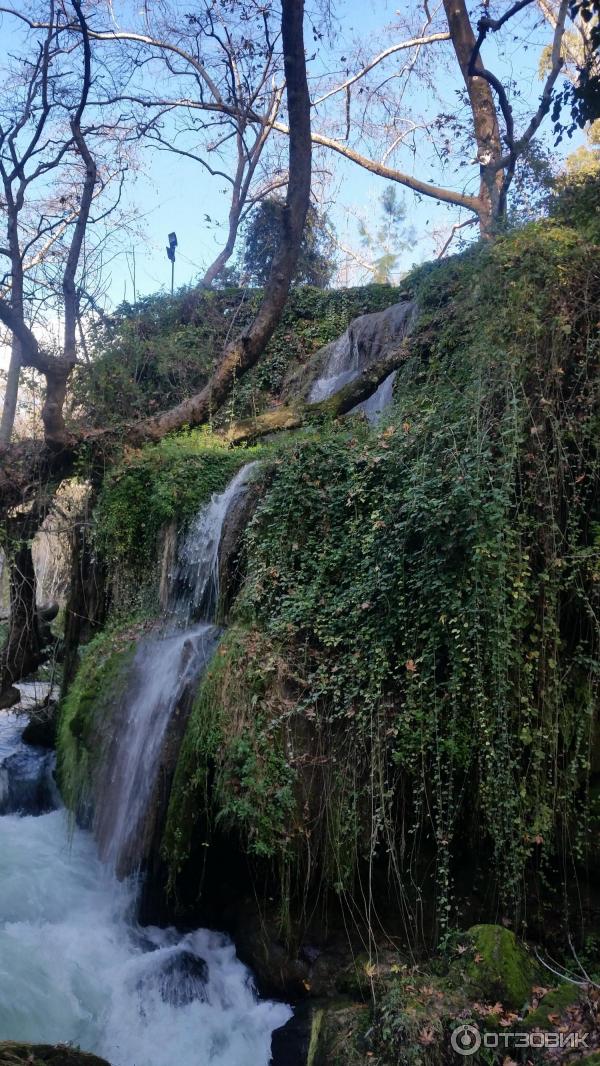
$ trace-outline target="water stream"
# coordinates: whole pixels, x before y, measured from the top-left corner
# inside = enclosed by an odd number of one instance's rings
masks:
[[[223,934],[202,930],[183,935],[172,929],[140,928],[135,921],[136,882],[118,882],[97,856],[92,834],[78,830],[69,842],[66,814],[60,810],[38,816],[5,815],[0,821],[0,1038],[54,1043],[70,1042],[103,1056],[115,1066],[268,1066],[272,1030],[284,1024],[292,1014],[286,1005],[258,1000],[250,974],[236,957],[233,943]]]
[[[161,751],[169,722],[186,687],[196,682],[217,644],[220,630],[213,623],[218,597],[218,548],[230,505],[247,486],[248,466],[199,513],[180,549],[170,606],[162,630],[138,646],[128,682],[124,709],[108,752],[104,796],[97,810],[93,834],[77,828],[69,835],[67,817],[52,786],[53,756],[42,749],[26,748],[20,736],[25,720],[0,711],[0,1039],[74,1044],[103,1056],[114,1066],[269,1066],[272,1032],[286,1023],[293,1013],[287,1005],[258,998],[250,971],[237,959],[233,942],[223,934],[203,929],[190,932],[139,926],[135,917],[139,882],[135,876],[119,881],[114,872],[135,847],[159,767]]]
[[[327,399],[356,378],[362,370],[376,363],[392,345],[399,342],[407,333],[414,311],[414,303],[408,300],[391,306],[383,311],[361,316],[353,321],[343,335],[327,346],[320,375],[313,383],[308,398],[312,402]],[[376,391],[352,410],[364,412],[369,422],[377,424],[383,412],[392,402],[394,384],[397,372],[393,370],[380,384]]]

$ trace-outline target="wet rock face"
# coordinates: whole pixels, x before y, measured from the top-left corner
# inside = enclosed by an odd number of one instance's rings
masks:
[[[188,951],[183,951],[166,961],[156,976],[161,997],[164,1002],[176,1007],[186,1006],[195,1001],[203,1002],[207,1001],[206,987],[208,979],[208,967],[205,960]]]
[[[219,616],[226,619],[243,581],[246,560],[243,545],[243,534],[250,521],[259,501],[261,493],[261,486],[259,482],[252,482],[232,503],[224,523],[219,548],[219,585],[220,589]]]
[[[41,757],[36,753],[32,754],[26,750],[17,752],[5,759],[0,768],[0,816],[13,813],[40,815],[55,809],[58,805],[56,786],[53,779],[54,759],[52,754],[44,753]]]
[[[294,1009],[294,1014],[285,1025],[274,1031],[271,1044],[272,1066],[307,1066],[313,1022],[313,1012],[308,1004],[298,1004]]]
[[[145,998],[150,986],[158,989],[162,1001],[170,1006],[188,1006],[193,1002],[207,1003],[208,966],[204,959],[190,951],[181,951],[166,960],[159,969],[153,971],[137,985],[143,1010]]]
[[[51,703],[37,712],[32,714],[30,720],[23,730],[22,739],[25,744],[48,749],[53,749],[56,743],[57,715],[58,708],[56,703]]]
[[[0,715],[0,816],[15,813],[33,815],[39,815],[55,809],[60,804],[58,792],[54,778],[55,757],[53,752],[41,747],[32,747],[22,742],[23,718],[19,716]]]
[[[409,331],[415,306],[411,300],[404,300],[381,311],[360,316],[351,322],[345,333],[319,350],[306,366],[292,372],[286,381],[284,391],[286,396],[300,396],[310,401],[317,401],[331,395],[354,378],[361,369],[374,365]]]
[[[0,1066],[21,1066],[26,1063],[30,1066],[111,1066],[107,1061],[96,1056],[65,1046],[61,1046],[22,1044],[11,1042],[0,1042]]]
[[[368,957],[360,954],[359,944],[349,945],[347,933],[341,924],[337,929],[318,926],[307,932],[305,940],[295,947],[288,946],[282,941],[277,913],[253,909],[252,901],[246,898],[235,904],[228,922],[234,937],[239,957],[249,966],[256,978],[261,994],[293,1000],[297,1002],[346,997],[368,1000],[371,994],[373,968],[367,969]],[[378,953],[378,976],[383,974],[398,961],[397,954],[381,949]]]

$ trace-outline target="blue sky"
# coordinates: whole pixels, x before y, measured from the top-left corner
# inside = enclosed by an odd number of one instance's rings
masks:
[[[211,178],[197,163],[146,147],[140,151],[140,168],[136,178],[127,185],[124,202],[125,211],[135,222],[135,233],[123,232],[122,249],[110,264],[109,301],[114,304],[133,297],[133,265],[134,257],[137,295],[158,291],[170,286],[170,265],[165,252],[167,234],[175,229],[178,239],[175,285],[191,283],[215,256],[223,239],[223,225],[209,226],[204,217],[207,213],[218,223],[225,222],[229,197],[223,194],[223,181]],[[342,241],[357,246],[356,226],[348,209],[373,214],[385,182],[349,162],[329,154],[329,164],[335,168],[334,194],[328,210]],[[338,22],[334,44],[339,56],[350,48],[353,39],[367,40],[374,33],[374,52],[385,47],[394,39],[383,32],[386,25],[395,20],[399,0],[338,0],[334,7]],[[414,262],[429,258],[434,252],[431,227],[442,226],[456,219],[456,209],[448,209],[429,199],[420,200],[404,191],[408,220],[415,231],[416,247],[403,254],[399,266],[405,270]],[[539,33],[532,33],[530,46],[512,44],[512,54],[499,57],[494,40],[485,46],[487,62],[504,77],[518,72],[525,102],[535,105],[542,88],[537,72]],[[456,186],[457,176],[471,191],[476,189],[478,167],[463,168],[456,176],[444,174],[434,154],[414,163],[420,176]],[[449,77],[441,65],[436,86],[452,105],[459,82]],[[0,50],[12,45],[14,30],[5,17],[0,30],[4,38]],[[416,87],[415,106],[422,106],[423,87]],[[578,142],[567,143],[566,150],[571,152]],[[166,83],[161,91],[169,91]]]

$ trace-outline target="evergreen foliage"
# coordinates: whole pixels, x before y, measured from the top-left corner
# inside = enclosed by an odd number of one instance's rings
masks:
[[[280,897],[284,909],[310,885],[323,884],[347,901],[368,897],[367,884],[384,868],[412,928],[434,876],[440,932],[457,918],[454,879],[466,849],[503,911],[520,922],[532,872],[583,859],[591,840],[586,810],[596,715],[598,628],[597,325],[595,311],[600,291],[596,248],[568,226],[544,223],[529,226],[439,265],[423,268],[409,279],[421,306],[410,358],[398,375],[396,409],[378,430],[352,421],[297,442],[271,463],[268,490],[247,534],[248,578],[237,611],[246,624],[263,634],[290,677],[285,709],[265,691],[260,698],[266,714],[253,731],[277,736],[295,781],[296,806],[286,834],[266,837],[281,874]],[[234,729],[240,703],[251,702],[256,668],[248,646],[230,659],[226,690],[212,687],[207,702],[221,709],[220,741]],[[208,802],[235,824],[250,854],[261,833],[249,806],[226,789],[240,774],[223,778]],[[200,775],[223,758],[200,745],[195,748]],[[254,759],[252,773],[262,772],[265,791],[273,784],[269,762]],[[196,717],[186,755],[202,729]]]
[[[271,197],[261,201],[252,214],[245,228],[242,266],[244,275],[253,286],[264,286],[268,279],[273,259],[280,240],[285,202],[283,198]],[[329,220],[311,204],[308,210],[297,267],[293,284],[325,289],[329,285],[335,269],[335,246]]]

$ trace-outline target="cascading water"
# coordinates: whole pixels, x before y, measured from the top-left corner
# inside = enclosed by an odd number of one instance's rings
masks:
[[[343,335],[329,345],[325,351],[321,374],[313,383],[307,399],[312,402],[327,399],[356,378],[362,370],[376,363],[390,346],[403,338],[408,331],[414,309],[413,301],[404,301],[382,311],[362,316],[353,321]],[[376,391],[367,399],[358,404],[353,410],[363,411],[370,423],[377,423],[383,411],[391,404],[396,371],[392,371],[380,384]]]
[[[186,689],[194,683],[211,657],[218,641],[219,629],[212,624],[203,624],[190,629],[147,640],[140,644],[133,660],[123,701],[124,716],[112,738],[111,750],[105,761],[102,786],[97,799],[94,832],[101,857],[119,874],[130,872],[139,864],[144,843],[142,830],[145,816],[152,798],[165,738],[173,713]]]
[[[272,1030],[286,1023],[291,1013],[287,1006],[257,999],[249,972],[236,957],[234,946],[226,936],[203,930],[183,935],[172,929],[139,928],[133,919],[136,895],[134,882],[117,882],[97,857],[91,835],[78,829],[69,846],[64,811],[57,811],[37,817],[6,815],[0,821],[0,1038],[54,1043],[70,1042],[103,1056],[114,1066],[268,1066]]]
[[[136,651],[109,748],[103,757],[104,769],[96,802],[94,830],[101,855],[119,875],[133,871],[144,855],[143,822],[153,795],[166,735],[174,713],[184,695],[197,681],[215,649],[220,633],[219,628],[213,624],[219,597],[219,546],[226,517],[233,503],[246,488],[255,463],[241,468],[223,492],[214,495],[192,522],[179,549],[171,587],[168,607],[159,636],[144,640]]]
[[[202,509],[191,523],[178,553],[177,565],[168,612],[181,624],[189,624],[192,619],[214,620],[219,597],[219,548],[225,521],[230,510],[241,494],[245,492],[257,463],[251,462],[242,467],[222,493],[214,495],[208,507]]]
[[[69,844],[65,812],[40,805],[35,813],[0,816],[0,1039],[50,1043],[71,1042],[107,1058],[113,1066],[268,1066],[272,1032],[286,1023],[293,1013],[287,1005],[258,999],[249,970],[237,959],[233,943],[223,934],[203,930],[182,934],[173,929],[141,928],[135,921],[137,879],[117,880],[113,872],[125,859],[131,863],[145,808],[150,801],[166,731],[184,692],[198,678],[216,645],[220,630],[212,624],[218,598],[218,548],[228,509],[248,483],[248,466],[198,515],[181,547],[171,604],[162,633],[142,643],[136,652],[123,715],[105,755],[107,794],[96,813],[95,832],[104,861],[97,855],[92,834],[76,828]],[[10,759],[23,748],[14,718],[0,713],[0,788],[4,769],[10,786]],[[44,776],[48,754],[32,748],[29,760],[37,763],[39,776]]]

